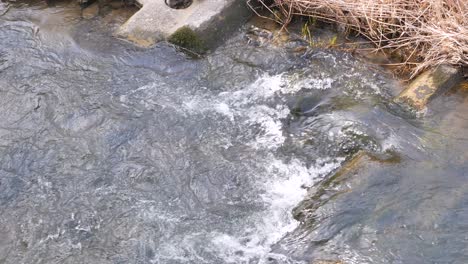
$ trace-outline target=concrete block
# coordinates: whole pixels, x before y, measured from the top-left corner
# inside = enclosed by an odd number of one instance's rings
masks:
[[[151,46],[159,41],[167,39],[178,30],[182,28],[190,28],[199,36],[208,47],[212,47],[227,34],[247,20],[251,12],[245,0],[194,0],[193,4],[185,9],[173,9],[167,6],[164,0],[138,0],[142,7],[139,11],[130,18],[116,33],[118,37],[125,38],[142,46]]]
[[[407,106],[416,110],[422,110],[432,99],[448,90],[459,83],[462,78],[461,70],[457,68],[447,65],[441,65],[433,69],[426,71],[416,78],[413,82],[409,84],[407,88],[401,92],[399,96],[394,101],[398,103]]]

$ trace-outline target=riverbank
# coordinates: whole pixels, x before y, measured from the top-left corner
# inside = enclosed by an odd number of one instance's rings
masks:
[[[278,22],[287,25],[294,16],[304,16],[339,25],[342,30],[351,35],[361,35],[373,43],[375,52],[385,51],[391,56],[399,58],[399,62],[395,66],[411,68],[412,78],[427,68],[443,64],[449,64],[459,67],[468,67],[468,22],[466,18],[468,14],[468,2],[462,0],[442,1],[422,0],[424,1],[406,0],[387,1],[351,0],[340,1],[332,0],[319,1],[313,0],[274,0],[272,5],[267,5],[267,1],[259,0],[262,5],[270,10],[280,10],[282,14],[276,13],[274,17]]]

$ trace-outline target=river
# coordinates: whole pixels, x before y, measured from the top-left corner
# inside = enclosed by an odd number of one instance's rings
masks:
[[[314,49],[298,53],[288,46],[258,45],[249,40],[247,26],[235,34],[224,44],[201,59],[193,59],[165,42],[146,50],[113,37],[112,33],[126,15],[83,20],[75,5],[61,4],[48,9],[43,2],[32,3],[0,4],[0,263],[169,263],[307,263],[314,259],[340,259],[348,263],[467,263],[468,175],[468,157],[467,92],[461,89],[437,99],[420,119],[404,112],[390,100],[401,90],[401,83],[381,68],[336,50]],[[394,153],[400,158],[398,163],[370,163],[350,186],[350,190],[327,200],[318,212],[306,212],[302,223],[293,218],[292,210],[306,198],[308,189],[338,168],[358,150],[365,150],[378,156]]]

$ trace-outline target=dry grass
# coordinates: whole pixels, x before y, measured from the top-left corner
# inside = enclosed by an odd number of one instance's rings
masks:
[[[274,0],[274,4],[268,8],[278,7],[286,17],[282,22],[287,24],[293,15],[308,16],[331,22],[337,23],[357,32],[374,43],[377,50],[384,50],[399,51],[404,54],[407,59],[400,65],[411,65],[413,69],[413,76],[426,68],[444,63],[466,67],[468,63],[468,0]],[[259,1],[266,6],[262,0]]]

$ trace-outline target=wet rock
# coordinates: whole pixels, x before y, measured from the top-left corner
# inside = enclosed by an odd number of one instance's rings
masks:
[[[395,102],[416,110],[423,110],[427,104],[438,95],[442,94],[459,83],[462,78],[461,70],[452,66],[446,65],[441,65],[433,69],[427,71],[423,73],[418,77],[396,98]]]
[[[109,6],[113,9],[118,9],[123,8],[126,4],[126,2],[124,1],[112,1],[108,3],[108,7]]]
[[[271,42],[273,38],[273,33],[270,31],[265,29],[259,28],[255,26],[251,26],[245,36],[249,44],[260,47],[260,46],[264,46],[267,43]]]
[[[255,17],[249,22],[252,24],[249,29],[245,36],[245,37],[250,44],[258,47],[268,45],[270,44],[276,46],[285,46],[289,44],[289,33],[285,30],[283,30],[281,25],[270,19],[259,17]]]
[[[349,183],[353,180],[357,180],[352,177],[365,163],[369,161],[369,157],[365,151],[361,151],[356,154],[338,170],[330,175],[318,184],[309,189],[307,196],[298,206],[293,209],[293,215],[295,219],[301,222],[309,221],[310,222],[315,223],[314,219],[317,217],[316,212],[317,210],[335,196],[341,193],[345,193],[349,191],[351,186]],[[317,262],[311,262],[314,264]],[[322,264],[319,261],[318,264]]]
[[[369,163],[379,164],[375,166],[387,166],[397,164],[401,162],[401,157],[398,152],[388,151],[377,154],[367,152],[362,149],[355,154],[340,168],[328,176],[322,181],[308,190],[307,197],[298,206],[293,209],[293,215],[296,220],[303,222],[316,222],[310,219],[319,219],[320,215],[321,214],[316,212],[327,203],[332,200],[338,195],[346,193],[352,190],[352,186],[360,182],[359,172],[367,167]],[[319,264],[322,264],[322,262],[317,262]]]
[[[97,2],[94,3],[87,7],[82,10],[82,17],[85,19],[91,19],[95,17],[99,14],[99,6]]]

